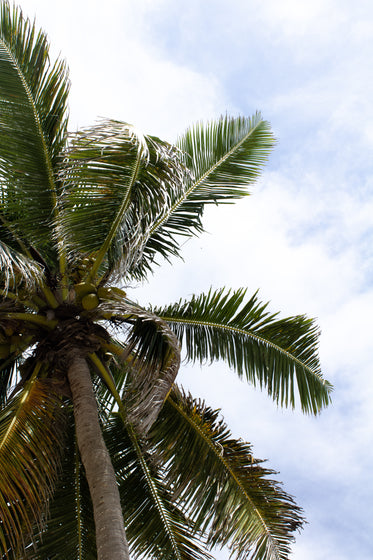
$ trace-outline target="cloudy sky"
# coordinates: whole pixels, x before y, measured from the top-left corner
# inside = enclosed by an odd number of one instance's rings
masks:
[[[324,374],[335,386],[332,406],[317,418],[304,417],[299,411],[280,410],[263,394],[235,378],[235,374],[220,364],[204,368],[184,368],[183,384],[221,410],[235,435],[253,443],[256,457],[268,458],[270,467],[278,470],[288,492],[295,495],[309,522],[294,544],[293,560],[371,560],[373,546],[372,507],[373,418],[372,333],[369,317],[373,310],[372,254],[373,222],[373,178],[372,161],[373,135],[373,6],[370,0],[230,0],[190,0],[186,3],[173,0],[66,0],[54,3],[49,0],[24,0],[21,4],[26,14],[32,17],[48,32],[54,51],[67,59],[71,70],[71,130],[93,123],[98,116],[111,117],[130,122],[147,132],[172,141],[193,121],[214,118],[224,113],[250,115],[258,109],[272,124],[278,143],[259,183],[251,189],[254,195],[229,207],[221,207],[206,213],[206,235],[185,244],[184,260],[160,269],[145,287],[138,287],[133,294],[140,302],[167,303],[216,286],[248,287],[250,294],[259,288],[262,300],[271,300],[271,309],[286,315],[304,313],[317,317],[322,330],[320,350]],[[223,550],[216,555],[219,560],[226,560],[229,554]]]

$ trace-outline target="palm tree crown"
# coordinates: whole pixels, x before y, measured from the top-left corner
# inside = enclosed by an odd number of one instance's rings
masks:
[[[248,186],[256,180],[274,142],[269,126],[258,113],[250,118],[225,118],[189,129],[175,146],[139,132],[129,124],[108,119],[72,135],[67,132],[68,71],[64,61],[50,62],[47,37],[4,0],[0,16],[0,458],[0,557],[9,559],[80,559],[143,558],[193,560],[209,558],[212,547],[228,545],[237,558],[272,560],[287,559],[293,532],[304,523],[301,511],[254,455],[250,445],[234,438],[216,411],[183,391],[175,382],[182,349],[188,361],[224,360],[242,377],[264,389],[280,406],[294,406],[298,397],[303,412],[316,414],[329,403],[331,386],[321,375],[317,347],[319,331],[313,320],[303,316],[283,318],[269,312],[256,294],[248,298],[245,290],[214,289],[163,308],[143,307],[118,287],[143,279],[163,260],[178,256],[182,239],[203,232],[202,218],[205,205],[231,202],[248,194]]]

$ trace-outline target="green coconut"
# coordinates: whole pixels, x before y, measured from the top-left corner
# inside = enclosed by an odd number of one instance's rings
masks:
[[[122,290],[116,287],[99,287],[97,290],[97,294],[100,299],[113,299],[116,295],[117,299],[119,295],[120,298],[124,298],[126,297],[126,293]]]
[[[99,300],[98,296],[94,293],[89,293],[82,298],[82,305],[85,310],[92,310],[96,308],[99,304]]]
[[[96,294],[96,288],[93,284],[89,283],[79,283],[74,286],[75,294],[76,292],[76,297],[81,300],[87,295],[92,294]]]
[[[112,299],[114,294],[114,292],[112,288],[100,287],[97,290],[97,294],[100,300],[101,299]]]

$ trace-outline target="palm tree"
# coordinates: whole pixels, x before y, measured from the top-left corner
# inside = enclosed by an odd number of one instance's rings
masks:
[[[273,473],[254,458],[250,444],[234,439],[217,412],[185,392],[174,383],[180,365],[181,347],[187,361],[225,360],[236,373],[264,389],[281,406],[295,406],[296,394],[303,412],[316,414],[329,403],[330,385],[322,378],[317,353],[318,330],[313,320],[300,316],[281,319],[268,311],[256,294],[248,298],[245,290],[213,290],[163,308],[147,308],[130,299],[121,287],[143,279],[159,262],[179,255],[181,239],[203,232],[202,217],[205,205],[226,203],[247,195],[248,185],[256,179],[274,143],[270,128],[258,113],[251,118],[225,118],[189,129],[175,147],[152,136],[145,136],[126,123],[106,120],[75,134],[67,134],[68,72],[62,60],[50,64],[47,37],[4,0],[0,19],[0,297],[0,549],[2,559],[111,559],[144,558],[191,560],[210,558],[208,550],[215,546],[230,545],[237,558],[285,559],[295,530],[303,526],[302,512],[272,477]]]

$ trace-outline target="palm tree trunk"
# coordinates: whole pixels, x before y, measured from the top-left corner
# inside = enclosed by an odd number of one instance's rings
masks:
[[[93,390],[90,373],[86,360],[76,353],[72,358],[68,372],[68,377],[73,399],[75,421],[78,447],[85,470],[93,505],[96,532],[97,554],[98,560],[129,560],[128,544],[126,538],[118,488],[114,470],[101,431],[98,416],[97,405]]]

